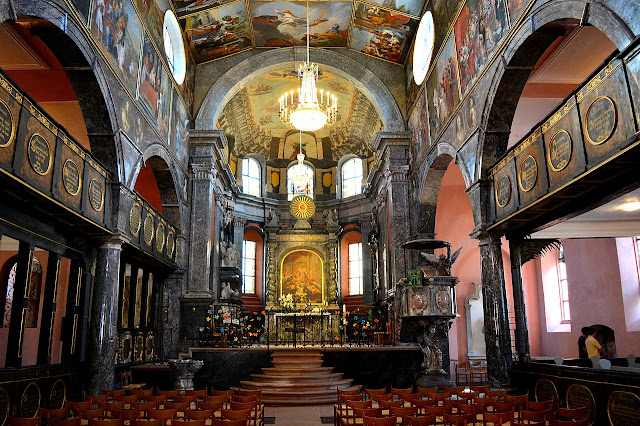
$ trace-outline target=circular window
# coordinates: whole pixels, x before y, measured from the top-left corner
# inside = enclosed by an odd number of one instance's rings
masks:
[[[431,11],[427,11],[422,18],[417,31],[416,40],[414,47],[413,60],[413,74],[414,80],[417,85],[421,85],[425,78],[430,64],[433,52],[435,38],[434,21]]]
[[[186,64],[184,46],[179,25],[175,16],[171,10],[167,10],[164,17],[163,34],[164,48],[170,69],[177,83],[181,85],[184,81],[186,73]]]

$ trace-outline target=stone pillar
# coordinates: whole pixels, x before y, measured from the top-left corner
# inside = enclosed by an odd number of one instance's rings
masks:
[[[372,253],[372,249],[369,244],[369,241],[371,233],[371,221],[368,219],[361,219],[360,223],[362,247],[363,273],[363,305],[373,305],[374,301],[373,286]]]
[[[233,220],[234,230],[234,239],[233,244],[238,253],[242,254],[243,242],[245,226],[248,219],[242,217],[234,216]]]
[[[508,383],[508,373],[512,363],[512,359],[510,335],[506,295],[500,236],[484,232],[478,232],[473,236],[478,239],[481,257],[483,302],[484,312],[484,327],[486,346],[486,354],[488,366],[488,378],[491,385],[495,387],[505,387]]]
[[[100,395],[103,389],[111,389],[114,384],[116,344],[118,315],[118,302],[120,266],[120,261],[122,246],[126,241],[123,237],[114,236],[103,243],[98,250],[96,264],[92,298],[91,323],[89,333],[89,364],[88,391],[90,395]]]
[[[181,324],[180,311],[180,299],[185,277],[185,271],[179,271],[173,273],[165,278],[162,283],[162,290],[160,302],[160,323],[158,327],[160,347],[159,354],[162,359],[177,358],[179,351],[179,333]]]
[[[266,245],[265,243],[266,250],[264,258],[266,263],[265,298],[266,309],[272,309],[279,304],[278,285],[276,252],[277,248],[276,233],[277,228],[267,228],[266,237]]]

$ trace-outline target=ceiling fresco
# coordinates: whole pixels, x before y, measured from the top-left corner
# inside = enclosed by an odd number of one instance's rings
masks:
[[[279,98],[284,91],[295,89],[299,86],[299,80],[293,70],[283,70],[264,75],[248,84],[230,100],[223,110],[218,123],[219,127],[225,130],[233,154],[238,157],[251,153],[261,154],[272,167],[286,167],[299,151],[300,135],[282,123],[279,117]],[[345,80],[328,72],[321,72],[318,81],[318,87],[336,94],[339,98],[339,117],[335,124],[315,132],[304,135],[302,149],[314,166],[324,168],[335,166],[343,155],[354,153],[362,157],[370,157],[372,153],[371,144],[372,136],[382,128],[382,123],[374,107],[368,99],[352,85]]]
[[[204,0],[173,0],[188,46],[196,62],[201,63],[227,56],[250,48],[302,46],[306,44],[306,1]],[[309,2],[309,43],[313,47],[348,48],[384,60],[403,65],[425,4],[425,0],[369,0],[369,2],[333,0],[329,1],[313,0]]]

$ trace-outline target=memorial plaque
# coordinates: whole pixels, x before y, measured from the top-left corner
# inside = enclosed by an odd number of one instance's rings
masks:
[[[587,407],[589,411],[589,415],[588,418],[591,425],[595,424],[596,412],[596,404],[592,393],[586,386],[574,384],[568,388],[566,396],[567,408],[572,409],[582,407]]]
[[[496,202],[499,207],[505,207],[509,202],[511,198],[511,180],[506,175],[499,178],[496,186],[495,193]]]
[[[40,133],[34,133],[31,137],[28,144],[27,151],[29,162],[33,170],[38,174],[43,176],[48,174],[51,168],[53,161],[52,155],[49,143],[47,141]]]
[[[64,164],[62,170],[62,179],[63,185],[65,189],[70,195],[75,196],[80,192],[81,184],[80,174],[79,169],[76,163],[72,159],[67,159]]]
[[[40,390],[38,386],[35,382],[31,382],[25,389],[22,395],[20,402],[20,413],[21,417],[27,418],[31,418],[36,416],[38,412],[41,396]]]
[[[151,246],[154,236],[154,219],[152,215],[148,214],[147,213],[146,219],[145,217],[143,232],[144,242],[147,246]]]
[[[0,425],[4,425],[7,418],[9,414],[10,408],[10,402],[8,392],[4,388],[0,387]]]
[[[534,188],[536,184],[538,176],[538,164],[533,156],[529,155],[520,163],[519,174],[519,184],[521,189],[525,192],[527,192]]]
[[[6,103],[0,99],[0,149],[9,146],[13,141],[15,137],[16,125],[12,114]]]
[[[546,401],[554,401],[554,405],[557,404],[558,399],[559,399],[557,390],[554,384],[551,380],[547,379],[540,379],[536,382],[535,389],[535,398],[537,402]]]
[[[97,179],[92,179],[89,184],[88,189],[88,196],[91,207],[97,212],[101,211],[103,207],[104,203],[104,193],[102,185]]]
[[[155,245],[156,247],[156,251],[161,254],[164,247],[165,241],[165,226],[164,224],[160,222],[157,227],[156,232],[156,241]]]
[[[153,359],[154,353],[154,336],[149,334],[146,338],[145,347],[145,357],[147,361],[149,361]]]
[[[130,335],[125,335],[121,342],[122,342],[122,357],[121,361],[124,363],[128,363],[131,362],[132,352],[132,346],[131,341],[132,339]]]
[[[144,336],[142,335],[137,335],[136,337],[135,335],[134,350],[134,360],[135,362],[139,362],[143,360],[144,353],[145,349],[144,344]]]
[[[166,251],[167,257],[171,259],[173,256],[175,248],[175,235],[173,231],[169,229],[169,233],[167,234],[166,245]]]
[[[422,270],[418,269],[412,269],[407,271],[407,279],[408,283],[407,286],[410,287],[421,287],[422,285],[423,275]]]
[[[59,379],[53,384],[50,396],[49,409],[58,409],[63,407],[66,395],[66,386],[64,382],[60,379]]]
[[[554,135],[549,144],[548,155],[548,163],[553,171],[558,172],[564,169],[570,162],[573,150],[573,146],[571,138],[569,134],[566,130],[560,130]]]
[[[624,425],[627,426],[635,426],[640,425],[640,398],[633,393],[620,391],[616,391],[611,394],[607,405],[607,409],[609,421],[612,426]]]
[[[141,203],[137,202],[133,204],[133,205],[130,211],[129,220],[130,234],[135,237],[138,237],[142,223],[141,215],[142,213],[142,207]]]
[[[612,99],[606,96],[603,96],[598,98],[590,105],[586,114],[586,118],[585,133],[589,142],[594,145],[598,145],[607,141],[614,133],[617,123],[617,109]]]

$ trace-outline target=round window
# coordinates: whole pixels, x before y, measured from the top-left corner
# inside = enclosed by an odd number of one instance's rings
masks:
[[[427,11],[422,18],[417,31],[416,40],[414,47],[413,60],[413,74],[414,80],[417,85],[421,85],[425,78],[431,61],[433,52],[435,38],[434,21],[431,11]]]
[[[184,81],[186,73],[186,63],[184,47],[179,25],[173,12],[169,8],[166,12],[164,17],[163,32],[164,48],[170,69],[177,83],[181,85]]]

